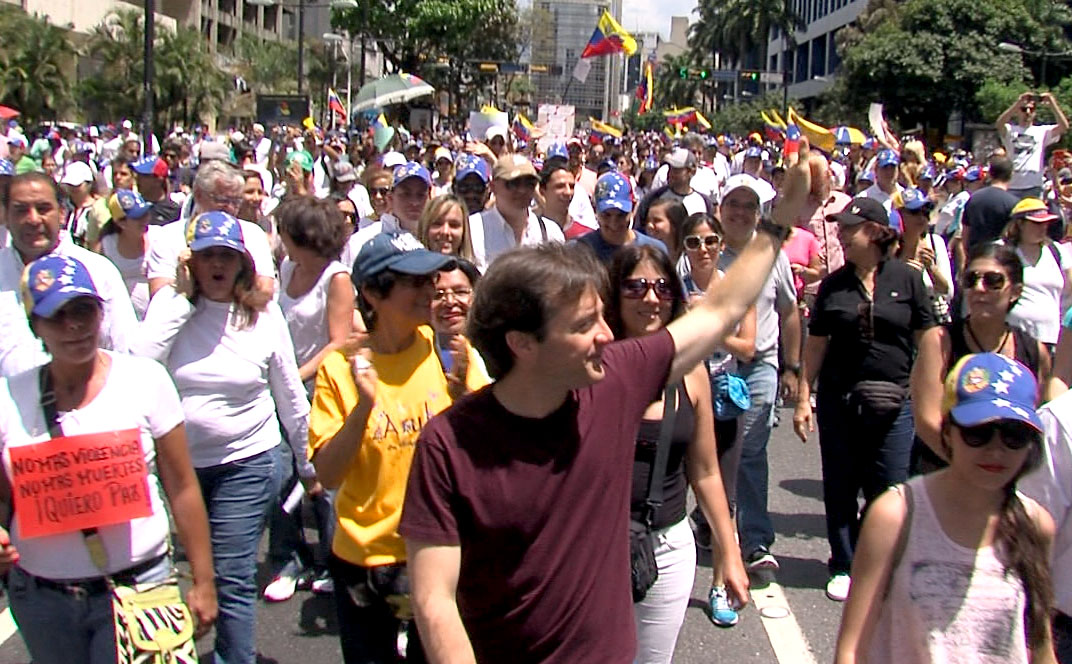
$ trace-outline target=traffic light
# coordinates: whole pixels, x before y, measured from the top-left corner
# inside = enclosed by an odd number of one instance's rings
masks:
[[[700,79],[703,80],[707,79],[709,75],[709,71],[706,69],[701,69],[697,71],[697,73]]]
[[[678,72],[681,79],[687,79],[688,77],[688,68],[686,67],[680,67]]]
[[[741,74],[742,78],[747,81],[758,81],[760,76],[758,71],[742,71]]]

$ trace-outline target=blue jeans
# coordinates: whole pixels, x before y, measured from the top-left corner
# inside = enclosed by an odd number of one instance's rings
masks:
[[[74,662],[89,664],[113,664],[116,660],[116,645],[113,618],[111,593],[107,592],[85,595],[37,585],[34,578],[17,566],[9,572],[7,583],[11,610],[23,639],[35,664],[67,664]],[[160,563],[135,577],[135,583],[163,581],[169,577],[172,571],[171,558],[165,557]]]
[[[284,444],[276,448],[277,468],[281,490],[270,510],[269,524],[269,544],[268,555],[272,573],[276,574],[291,560],[299,562],[303,568],[315,567],[320,570],[326,570],[331,551],[335,523],[334,504],[334,491],[325,490],[316,496],[302,498],[311,502],[318,533],[318,541],[315,553],[311,549],[304,535],[301,504],[291,513],[284,512],[282,508],[284,502],[299,481],[292,451],[288,445]]]
[[[255,604],[257,595],[256,572],[258,545],[264,530],[268,509],[276,499],[279,490],[275,450],[270,450],[259,454],[227,464],[196,469],[208,514],[218,597],[219,613],[216,625],[215,660],[216,664],[255,664],[254,632]]]
[[[899,412],[883,421],[862,417],[846,403],[845,395],[826,390],[821,385],[817,397],[817,416],[823,480],[823,494],[826,516],[827,535],[831,550],[829,569],[832,574],[849,572],[864,513],[872,501],[889,487],[907,480],[914,433],[911,400],[907,398]],[[865,502],[864,511],[859,510],[858,498],[862,491]]]
[[[748,384],[752,406],[740,418],[740,460],[738,470],[736,491],[737,507],[737,520],[741,551],[747,557],[760,547],[770,548],[775,538],[774,529],[768,511],[768,470],[767,448],[774,421],[774,408],[778,385],[777,369],[764,361],[739,365],[739,372]]]

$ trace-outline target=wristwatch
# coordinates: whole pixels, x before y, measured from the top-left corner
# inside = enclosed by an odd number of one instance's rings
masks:
[[[787,364],[783,367],[784,371],[792,373],[799,376],[801,371],[801,364]]]
[[[790,233],[790,227],[779,225],[768,219],[762,219],[757,226],[757,231],[770,234],[776,238],[780,243],[784,243],[787,239]]]

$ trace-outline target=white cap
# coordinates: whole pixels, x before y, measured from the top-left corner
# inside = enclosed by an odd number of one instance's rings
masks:
[[[688,150],[684,148],[676,148],[666,156],[665,161],[671,168],[694,168],[696,164],[695,156]]]
[[[266,132],[265,131],[263,124],[259,123],[254,123],[252,126],[253,131],[258,131],[262,133]]]
[[[774,198],[768,194],[770,193],[759,186],[759,182],[754,176],[742,173],[729,177],[721,191],[720,200],[725,200],[726,196],[733,191],[740,188],[746,188],[754,193],[761,206],[770,202]]]
[[[99,137],[100,133],[98,127],[93,125],[88,128],[88,136],[95,138]]]
[[[132,122],[128,119],[122,121],[121,125],[123,129],[128,129],[128,130],[132,128]]]
[[[404,155],[396,151],[391,151],[384,154],[382,160],[383,169],[392,169],[408,162]]]
[[[239,131],[235,131],[230,134],[230,142],[234,143],[243,141],[245,137],[243,133]]]
[[[59,184],[77,186],[86,183],[90,183],[94,181],[94,173],[88,164],[80,161],[74,161],[67,164],[64,170],[64,174]]]
[[[485,139],[488,143],[496,136],[503,138],[505,142],[507,136],[507,132],[505,128],[500,126],[491,126],[486,130]]]

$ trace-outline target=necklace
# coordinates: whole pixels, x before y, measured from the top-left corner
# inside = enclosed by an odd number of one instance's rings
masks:
[[[1011,331],[1006,324],[1005,330],[1003,335],[995,348],[991,349],[985,348],[975,335],[969,318],[965,320],[965,327],[971,340],[979,350],[981,352],[994,352],[1000,354],[1008,339]]]

